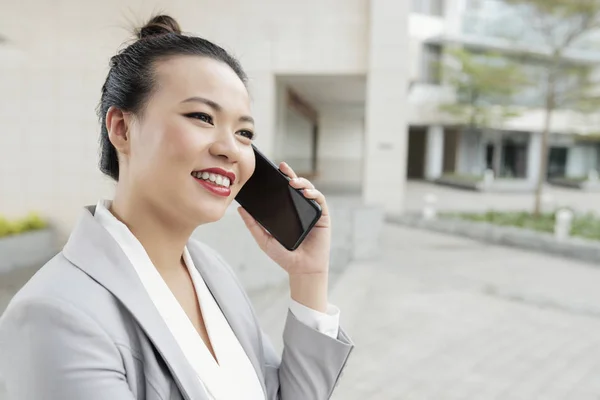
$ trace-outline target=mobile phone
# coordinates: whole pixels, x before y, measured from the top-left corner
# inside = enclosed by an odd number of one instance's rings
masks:
[[[288,250],[296,250],[322,215],[322,209],[315,200],[305,198],[301,191],[290,186],[288,177],[252,144],[255,155],[255,169],[253,174],[241,189],[235,198],[238,203],[278,241]]]

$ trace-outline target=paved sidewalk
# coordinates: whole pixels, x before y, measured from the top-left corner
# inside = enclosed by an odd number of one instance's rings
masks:
[[[491,246],[467,240],[387,225],[379,262],[353,265],[340,279],[332,292],[332,301],[342,309],[342,323],[357,345],[333,399],[338,400],[392,399],[447,400],[462,399],[477,400],[498,399],[507,400],[560,399],[577,400],[600,399],[600,269],[580,263],[517,250]],[[263,320],[274,337],[278,337],[281,324],[273,315],[282,315],[281,304],[264,308],[269,294],[262,293],[257,302]],[[280,290],[272,296],[282,298]]]
[[[406,186],[405,203],[407,211],[420,211],[424,204],[424,197],[428,194],[434,194],[437,198],[437,205],[441,210],[454,211],[484,211],[488,209],[503,210],[533,210],[534,198],[533,193],[489,193],[464,190],[418,181],[409,181]],[[548,204],[548,208],[563,207],[571,207],[580,211],[597,211],[600,203],[600,192],[587,192],[548,185],[544,191],[552,198],[552,203]]]
[[[490,399],[505,400],[583,400],[600,399],[600,268],[573,261],[484,244],[463,239],[385,225],[381,256],[377,262],[352,265],[334,284],[330,300],[342,309],[342,323],[357,345],[333,400],[431,400],[486,400]],[[287,291],[285,286],[251,294],[264,327],[272,336],[277,347],[281,347],[280,334],[287,307]],[[17,275],[13,280],[19,281],[23,278]]]

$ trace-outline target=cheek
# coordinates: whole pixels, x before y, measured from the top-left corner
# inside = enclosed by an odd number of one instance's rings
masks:
[[[255,155],[251,147],[248,152],[247,150],[240,159],[240,182],[244,185],[252,175],[255,169]]]
[[[167,125],[166,126],[162,133],[161,141],[159,150],[171,161],[183,163],[189,163],[190,159],[194,159],[198,153],[198,148],[203,146],[200,142],[201,137],[194,132],[184,121],[174,121]]]

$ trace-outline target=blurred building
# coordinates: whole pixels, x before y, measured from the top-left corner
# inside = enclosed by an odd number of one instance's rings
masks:
[[[443,174],[482,175],[484,170],[493,169],[500,178],[516,178],[531,189],[537,180],[540,165],[541,131],[544,119],[544,85],[538,65],[548,56],[542,40],[531,28],[531,23],[520,14],[518,9],[499,0],[413,0],[410,18],[410,66],[408,176],[414,178],[438,179]],[[540,84],[522,91],[515,99],[515,105],[527,108],[520,116],[507,120],[484,133],[464,131],[446,115],[440,112],[438,105],[455,101],[455,93],[441,81],[435,65],[443,61],[445,48],[456,45],[476,51],[490,50],[508,55],[520,55],[527,75],[540,79]],[[548,177],[584,177],[592,170],[598,170],[600,163],[598,153],[600,146],[589,134],[598,132],[597,124],[600,120],[597,115],[587,116],[564,109],[555,112],[551,126]],[[569,52],[565,60],[575,66],[600,62],[596,36],[581,42]]]
[[[111,196],[113,185],[97,171],[99,125],[95,113],[101,86],[107,73],[108,60],[130,36],[131,26],[141,26],[153,13],[162,12],[175,16],[185,30],[221,44],[239,58],[249,75],[258,135],[257,145],[274,160],[286,160],[302,174],[311,177],[324,188],[361,193],[365,203],[383,206],[389,212],[401,212],[406,172],[408,57],[408,2],[395,0],[271,0],[253,1],[231,0],[129,1],[30,0],[3,3],[0,14],[0,35],[5,39],[0,46],[0,213],[12,216],[38,209],[68,231],[84,204],[94,204],[99,197]]]

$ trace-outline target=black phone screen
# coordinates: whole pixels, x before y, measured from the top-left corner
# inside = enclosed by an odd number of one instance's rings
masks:
[[[236,197],[236,201],[266,229],[269,233],[285,247],[290,250],[297,248],[321,215],[321,209],[315,201],[307,199],[298,191],[290,186],[288,178],[270,161],[254,147],[256,163],[254,173],[242,188]]]

